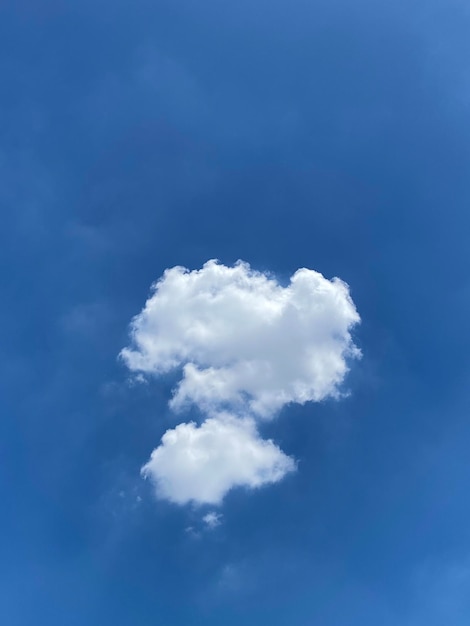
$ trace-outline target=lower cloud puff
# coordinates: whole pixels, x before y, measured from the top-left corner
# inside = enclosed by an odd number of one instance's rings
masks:
[[[142,469],[142,474],[153,481],[158,496],[179,504],[183,504],[191,502],[201,504],[219,504],[229,490],[235,487],[255,488],[281,480],[288,473],[295,469],[295,461],[286,455],[270,440],[260,438],[253,420],[236,418],[229,415],[221,415],[205,420],[200,427],[193,423],[180,424],[175,429],[169,430],[163,435],[161,445],[154,450],[149,461]]]

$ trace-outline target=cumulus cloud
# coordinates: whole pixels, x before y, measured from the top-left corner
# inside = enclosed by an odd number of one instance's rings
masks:
[[[360,319],[349,294],[348,286],[339,279],[327,280],[320,273],[307,269],[299,269],[284,288],[276,279],[252,270],[248,264],[240,262],[233,267],[226,267],[213,260],[206,263],[201,270],[192,271],[179,267],[168,269],[157,283],[142,312],[132,322],[133,347],[122,350],[122,355],[130,370],[157,375],[183,366],[183,376],[171,402],[172,409],[179,410],[192,403],[209,412],[236,407],[263,417],[270,417],[284,405],[291,402],[319,401],[329,396],[336,396],[347,371],[347,359],[360,354],[351,339],[350,330]]]
[[[294,461],[283,453],[271,440],[263,440],[257,432],[253,420],[235,418],[226,414],[215,418],[209,418],[199,426],[192,422],[180,424],[163,435],[161,445],[153,451],[150,459],[142,469],[142,473],[154,482],[157,495],[178,504],[193,502],[201,504],[219,504],[230,489],[237,486],[254,488],[279,481],[286,473],[293,470],[295,466]]]
[[[284,405],[339,397],[341,384],[348,370],[348,361],[360,355],[352,340],[351,330],[360,320],[346,284],[338,278],[328,279],[318,272],[304,268],[296,271],[285,287],[271,275],[255,271],[242,261],[229,268],[211,259],[199,270],[190,271],[182,267],[169,268],[155,285],[143,311],[135,317],[131,325],[131,345],[120,353],[131,372],[154,377],[180,368],[182,376],[169,405],[177,413],[192,405],[197,406],[208,418],[199,426],[193,423],[182,424],[167,432],[142,471],[154,481],[159,496],[178,503],[192,502],[218,504],[231,488],[237,486],[256,487],[277,481],[294,468],[294,461],[283,453],[272,441],[263,440],[257,432],[255,420],[273,418]]]

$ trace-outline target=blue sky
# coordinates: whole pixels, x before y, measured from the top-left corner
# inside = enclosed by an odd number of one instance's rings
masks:
[[[469,315],[468,247],[470,146],[468,65],[470,16],[465,3],[455,0],[395,2],[240,1],[82,2],[7,0],[0,9],[0,206],[1,355],[0,486],[0,622],[13,626],[149,625],[430,626],[468,625],[470,617]],[[278,418],[259,428],[297,462],[297,469],[275,485],[230,491],[219,508],[222,524],[207,529],[198,507],[175,505],[157,497],[139,472],[164,433],[179,422],[167,405],[178,374],[132,385],[119,353],[129,342],[129,321],[142,310],[152,282],[176,264],[197,270],[211,257],[230,267],[239,258],[286,284],[297,268],[306,267],[346,281],[362,321],[352,334],[363,355],[346,377],[347,398],[284,407]]]

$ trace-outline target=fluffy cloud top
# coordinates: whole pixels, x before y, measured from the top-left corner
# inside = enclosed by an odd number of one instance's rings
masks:
[[[178,267],[167,270],[157,283],[142,312],[132,322],[133,347],[124,349],[122,355],[130,370],[151,374],[160,374],[183,366],[183,376],[171,402],[172,409],[179,410],[191,402],[209,413],[227,407],[240,409],[264,417],[270,417],[285,404],[295,402],[319,401],[329,396],[336,396],[347,371],[347,358],[358,355],[349,331],[360,319],[350,296],[347,285],[339,279],[327,280],[320,273],[307,269],[299,269],[292,277],[288,286],[283,287],[274,278],[252,270],[248,264],[240,262],[233,267],[226,267],[213,260],[206,263],[201,270],[193,271]]]
[[[230,489],[239,486],[254,488],[278,481],[295,467],[295,462],[281,451],[271,440],[263,440],[257,430],[255,420],[273,417],[285,404],[321,400],[330,396],[336,397],[348,368],[347,360],[360,355],[359,350],[354,346],[350,331],[360,320],[346,284],[337,278],[328,280],[319,273],[305,268],[295,272],[287,286],[283,286],[272,276],[252,270],[248,264],[241,262],[230,268],[211,259],[200,270],[190,271],[182,267],[169,268],[153,287],[153,291],[142,312],[135,317],[131,326],[132,345],[120,354],[131,371],[144,375],[159,375],[181,367],[183,376],[170,401],[171,408],[179,412],[190,404],[197,405],[208,418],[199,426],[193,423],[181,424],[166,432],[141,472],[153,481],[158,496],[177,503],[219,504]]]
[[[191,501],[201,504],[219,504],[227,491],[236,486],[242,486],[254,488],[279,481],[286,473],[293,470],[295,466],[294,461],[283,453],[271,440],[264,440],[258,435],[254,422],[249,419],[239,419],[226,415],[208,419],[199,427],[193,423],[181,424],[164,434],[161,445],[154,450],[149,461],[142,469],[144,476],[149,476],[155,484],[157,495],[179,504],[183,504]]]

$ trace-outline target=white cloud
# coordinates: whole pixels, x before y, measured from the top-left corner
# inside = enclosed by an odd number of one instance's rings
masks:
[[[203,517],[203,521],[209,529],[211,529],[215,528],[221,524],[223,515],[214,511],[212,511],[208,513]]]
[[[295,469],[294,461],[283,453],[271,440],[263,440],[257,432],[253,420],[236,418],[227,414],[205,420],[199,428],[195,423],[180,424],[163,435],[161,445],[153,451],[150,460],[142,469],[143,475],[150,478],[155,485],[157,495],[178,504],[193,503],[220,504],[226,493],[231,489],[238,486],[253,488],[279,481],[286,473]]]
[[[284,405],[291,402],[319,401],[329,396],[336,396],[347,371],[347,359],[360,354],[351,339],[350,329],[359,322],[359,316],[350,297],[347,285],[337,278],[329,281],[316,271],[301,268],[292,277],[288,287],[281,286],[276,279],[252,270],[248,264],[240,262],[233,267],[226,267],[213,260],[206,263],[201,270],[189,271],[179,266],[166,271],[162,279],[155,284],[153,293],[142,312],[134,318],[132,326],[133,347],[124,349],[121,354],[131,371],[157,375],[183,366],[183,377],[171,402],[171,407],[177,411],[192,403],[207,412],[215,412],[226,406],[269,418]]]
[[[196,405],[208,418],[199,426],[193,423],[182,424],[166,432],[142,472],[154,482],[157,495],[179,504],[196,503],[219,504],[230,489],[239,486],[252,488],[276,482],[295,468],[295,463],[270,440],[262,440],[256,428],[255,420],[271,418],[286,404],[322,400],[328,397],[339,397],[341,384],[348,370],[348,360],[360,355],[351,338],[351,330],[360,320],[346,284],[337,278],[328,280],[319,273],[305,268],[295,272],[287,286],[282,286],[274,277],[252,270],[248,264],[240,262],[229,268],[211,259],[199,270],[190,271],[181,267],[170,268],[153,287],[153,291],[142,312],[135,317],[131,326],[132,345],[121,352],[121,356],[131,371],[146,376],[157,376],[181,367],[182,377],[170,402],[172,410],[181,411],[188,405]]]

